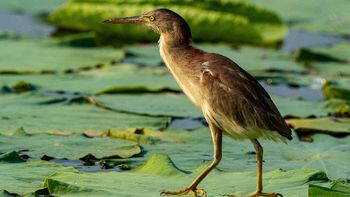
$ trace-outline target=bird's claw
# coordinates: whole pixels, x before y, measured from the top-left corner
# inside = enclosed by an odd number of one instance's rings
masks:
[[[176,192],[168,191],[162,191],[161,190],[160,195],[164,196],[165,195],[187,195],[192,192],[194,197],[207,197],[207,194],[205,190],[196,188],[187,188]]]

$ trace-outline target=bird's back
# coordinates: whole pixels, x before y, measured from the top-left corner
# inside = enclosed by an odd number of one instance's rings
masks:
[[[258,81],[234,62],[228,58],[217,54],[205,53],[203,57],[204,61],[201,66],[201,77],[200,81],[202,89],[202,93],[206,100],[203,104],[202,108],[206,118],[213,122],[232,137],[237,139],[256,138],[260,137],[275,140],[279,140],[292,139],[290,129],[282,117],[280,113],[268,94]]]

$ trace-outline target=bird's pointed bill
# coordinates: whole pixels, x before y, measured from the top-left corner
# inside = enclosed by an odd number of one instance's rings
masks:
[[[143,21],[143,17],[141,16],[133,16],[133,17],[117,18],[108,19],[103,21],[102,23],[109,24],[141,24],[145,21]]]

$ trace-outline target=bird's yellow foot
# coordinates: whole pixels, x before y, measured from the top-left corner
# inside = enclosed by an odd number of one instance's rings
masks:
[[[194,188],[195,189],[189,188],[187,188],[176,192],[168,191],[161,191],[160,195],[189,195],[191,192],[194,197],[207,197],[206,191],[202,189]]]
[[[283,197],[283,195],[279,193],[267,193],[259,192],[255,192],[255,193],[249,196],[250,197]],[[224,197],[238,197],[235,195],[224,195]]]

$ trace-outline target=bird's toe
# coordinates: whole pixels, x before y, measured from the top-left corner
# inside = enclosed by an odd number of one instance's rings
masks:
[[[167,195],[179,195],[177,196],[184,195],[188,195],[192,193],[193,196],[196,197],[207,197],[207,194],[205,190],[196,188],[195,189],[188,188],[178,191],[166,191],[164,190],[160,192],[160,195],[164,196]]]

